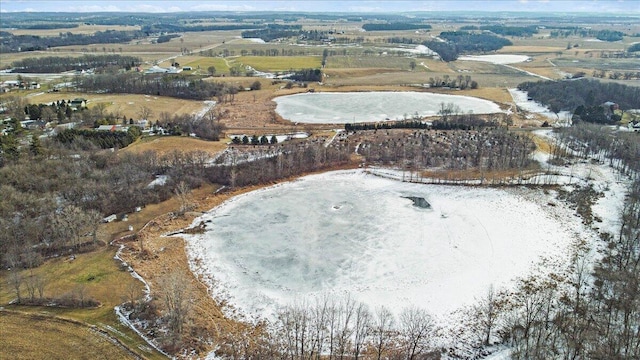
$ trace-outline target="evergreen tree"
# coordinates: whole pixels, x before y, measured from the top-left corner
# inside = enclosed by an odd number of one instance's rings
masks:
[[[274,135],[273,134],[270,140],[270,143],[273,144],[277,144],[278,142],[277,137]]]
[[[30,153],[34,156],[38,156],[43,154],[43,147],[41,143],[39,138],[35,134],[31,136],[31,141],[29,149]]]

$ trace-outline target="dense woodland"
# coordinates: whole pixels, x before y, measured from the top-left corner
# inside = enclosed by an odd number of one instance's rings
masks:
[[[560,38],[572,36],[589,37],[594,37],[599,40],[613,42],[622,40],[625,34],[619,31],[609,30],[599,30],[587,29],[583,27],[571,27],[567,28],[554,30],[549,33],[552,38]]]
[[[112,54],[106,54],[104,55],[84,55],[77,57],[62,57],[58,56],[42,57],[33,57],[27,58],[13,62],[11,65],[15,72],[26,73],[59,73],[74,70],[79,71],[83,70],[96,69],[99,73],[101,68],[109,67],[128,70],[141,64],[142,60],[138,57]]]
[[[463,26],[459,29],[464,31],[475,30],[482,30],[491,31],[492,33],[504,36],[510,36],[529,37],[534,35],[538,33],[537,26],[515,26],[493,25],[483,25],[479,26],[473,25],[466,25],[468,26]]]
[[[518,85],[518,89],[528,92],[528,96],[534,100],[550,107],[551,110],[555,112],[563,110],[573,111],[580,106],[599,106],[609,101],[616,103],[622,110],[635,109],[640,107],[640,87],[627,86],[615,83],[606,83],[595,80],[582,79],[578,80],[526,82]]]
[[[237,87],[231,87],[224,83],[202,81],[200,78],[188,77],[184,75],[159,75],[136,73],[126,73],[124,74],[96,75],[88,77],[78,77],[74,78],[74,85],[79,89],[86,92],[127,93],[174,97],[176,98],[196,100],[207,100],[213,97],[223,97],[228,94],[232,95],[238,91]]]
[[[497,50],[505,46],[512,45],[510,40],[490,34],[483,33],[479,34],[466,31],[450,31],[440,33],[440,37],[447,42],[435,41],[429,41],[423,42],[423,45],[436,52],[443,60],[448,62],[456,60],[459,54],[472,53],[483,53]]]

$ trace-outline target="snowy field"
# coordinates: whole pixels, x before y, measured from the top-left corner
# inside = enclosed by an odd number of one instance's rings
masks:
[[[565,111],[559,112],[557,116],[546,106],[534,101],[529,99],[527,92],[519,90],[515,88],[507,89],[511,95],[514,102],[520,109],[527,111],[531,113],[539,114],[551,120],[556,121],[560,123],[568,123],[570,120],[571,112]]]
[[[492,284],[497,288],[511,286],[515,278],[533,273],[540,274],[566,266],[571,244],[578,238],[594,243],[597,234],[585,228],[571,210],[554,200],[553,193],[521,188],[500,189],[410,184],[382,178],[354,170],[308,176],[295,181],[256,191],[234,198],[193,222],[208,221],[205,234],[186,236],[193,270],[215,281],[214,296],[225,299],[248,318],[272,317],[274,309],[291,302],[329,294],[349,294],[370,306],[385,305],[397,314],[406,306],[415,305],[426,309],[441,319],[446,319],[450,313],[482,296]],[[431,209],[415,207],[408,196],[425,198],[431,205]],[[611,211],[607,205],[598,210]]]
[[[432,116],[437,115],[441,103],[452,103],[460,107],[462,113],[486,114],[502,112],[495,102],[472,97],[421,92],[357,92],[355,93],[305,93],[278,97],[273,100],[277,103],[276,112],[285,119],[296,122],[305,123],[345,123],[393,120],[402,120],[406,117],[411,118],[416,112],[421,116]]]
[[[456,60],[467,61],[476,61],[487,62],[500,65],[509,64],[519,63],[524,62],[530,59],[530,57],[525,55],[513,55],[506,54],[502,55],[483,55],[465,56],[461,56]]]

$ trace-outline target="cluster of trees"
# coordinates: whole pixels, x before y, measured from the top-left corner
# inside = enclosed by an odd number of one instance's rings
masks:
[[[232,149],[216,159],[217,165],[206,169],[206,178],[211,182],[233,187],[269,183],[280,179],[314,171],[330,168],[348,163],[353,152],[354,145],[345,140],[334,141],[327,147],[324,140],[314,140],[312,141],[279,143],[275,145],[261,146],[254,149]]]
[[[160,36],[156,39],[157,44],[158,43],[163,43],[168,42],[172,39],[174,38],[178,38],[181,36],[178,34],[165,34]]]
[[[456,60],[459,54],[464,53],[473,53],[494,51],[506,46],[513,44],[507,39],[490,34],[484,33],[479,34],[465,31],[452,31],[448,32],[442,32],[440,35],[441,38],[446,40],[446,42],[436,41],[426,41],[422,44],[439,54],[441,59],[448,62]]]
[[[307,82],[321,82],[323,77],[322,71],[319,69],[301,69],[294,72],[287,78],[294,81]]]
[[[60,33],[59,36],[50,36],[44,37],[29,35],[15,35],[9,32],[4,31],[0,31],[0,52],[6,53],[30,51],[43,50],[53,47],[76,45],[103,44],[110,43],[126,43],[135,39],[142,38],[146,36],[142,31],[128,31],[106,30],[104,31],[99,31],[93,34],[74,34],[70,32],[64,33]]]
[[[124,74],[98,75],[83,77],[78,77],[74,79],[75,85],[78,88],[88,92],[100,91],[110,93],[130,93],[173,97],[178,98],[196,100],[204,100],[233,93],[237,93],[237,87],[217,82],[206,82],[201,79],[191,78],[184,75],[156,75],[133,73],[126,73]]]
[[[471,169],[490,170],[525,169],[530,163],[529,155],[536,148],[531,139],[526,136],[509,132],[503,129],[484,129],[479,131],[445,130],[418,130],[410,133],[403,131],[387,131],[383,136],[373,136],[368,139],[364,139],[358,149],[358,153],[366,158],[367,162],[398,165],[410,169],[444,168],[454,170],[466,170]]]
[[[477,89],[479,85],[476,81],[472,79],[470,75],[459,75],[455,77],[451,77],[445,73],[442,78],[437,76],[434,78],[430,77],[427,83],[431,87],[446,87],[454,89]]]
[[[466,31],[475,30],[490,31],[496,34],[504,36],[512,36],[529,37],[533,35],[538,33],[537,26],[515,26],[493,25],[483,25],[479,26],[471,25],[463,26],[459,30]]]
[[[46,104],[30,104],[25,106],[24,113],[32,120],[38,120],[42,119],[48,121],[55,121],[62,122],[72,117],[74,111],[64,99],[60,101],[54,102],[50,105]],[[82,112],[85,108],[76,109]]]
[[[86,129],[66,129],[60,132],[55,136],[55,140],[66,145],[75,145],[81,148],[90,144],[92,144],[102,149],[117,148],[115,149],[123,148],[134,142],[141,134],[140,128],[135,126],[130,126],[127,131],[98,131]]]
[[[625,34],[619,31],[609,30],[598,30],[575,27],[571,27],[567,28],[561,28],[550,32],[550,38],[562,38],[571,36],[588,37],[594,37],[600,40],[609,42],[618,41],[622,40]]]
[[[366,31],[378,31],[415,30],[430,30],[432,25],[416,23],[398,22],[392,22],[390,23],[367,23],[362,25],[362,29]]]
[[[220,121],[224,115],[216,110],[212,109],[204,114],[202,117],[185,114],[181,115],[164,112],[159,115],[159,119],[155,123],[152,129],[157,130],[161,127],[171,135],[181,135],[194,134],[198,137],[207,140],[218,141],[226,127]]]
[[[534,100],[550,107],[551,110],[557,113],[562,110],[574,111],[578,106],[582,105],[587,107],[598,106],[608,101],[616,102],[621,109],[633,109],[638,107],[640,96],[640,88],[613,83],[604,83],[596,80],[580,79],[581,80],[563,81],[551,81],[529,82],[522,83],[518,85],[518,90],[528,91],[528,96]]]
[[[273,145],[279,143],[275,135],[272,135],[270,139],[265,135],[259,136],[254,134],[253,136],[249,137],[245,134],[241,139],[238,135],[232,139],[232,143],[238,145],[242,144],[243,145],[266,145],[270,144]]]
[[[407,307],[396,316],[388,309],[384,307],[372,309],[346,295],[338,298],[326,296],[313,302],[305,301],[287,306],[278,311],[276,322],[270,325],[269,333],[258,336],[254,334],[236,334],[216,351],[217,355],[227,358],[315,359],[326,358],[335,359],[418,359],[439,358],[440,351],[433,342],[437,329],[431,315],[425,310],[415,307]]]
[[[33,57],[27,58],[13,62],[12,66],[16,72],[27,73],[58,73],[73,70],[85,70],[106,67],[115,67],[128,70],[142,63],[140,58],[131,56],[113,55],[83,55],[79,57],[61,57],[57,56],[45,57]]]
[[[301,25],[289,25],[269,24],[266,28],[262,29],[242,31],[241,36],[244,38],[259,38],[267,42],[277,39],[282,38],[297,37],[303,35],[312,37],[314,33],[311,31],[303,31]]]
[[[640,43],[636,43],[632,45],[631,45],[627,48],[627,52],[639,52],[640,50]]]
[[[594,70],[592,74],[593,78],[607,78],[615,80],[625,80],[640,79],[640,71],[636,72],[628,71],[623,72],[617,71],[606,72],[605,70]]]

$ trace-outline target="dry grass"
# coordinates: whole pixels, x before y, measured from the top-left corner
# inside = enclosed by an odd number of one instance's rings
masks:
[[[31,103],[48,103],[60,100],[67,100],[81,97],[89,100],[88,107],[90,108],[98,104],[102,103],[106,104],[105,112],[117,114],[120,117],[124,116],[135,119],[139,118],[140,109],[144,106],[150,108],[152,111],[151,119],[156,118],[163,112],[167,112],[171,114],[193,114],[198,112],[205,106],[202,101],[177,99],[176,98],[152,96],[135,94],[100,94],[65,92],[60,92],[56,93],[44,93],[40,95],[28,98]]]
[[[222,141],[208,141],[194,138],[186,137],[167,136],[161,137],[145,137],[123,149],[123,153],[133,153],[138,154],[147,151],[155,151],[158,155],[162,155],[175,151],[173,150],[186,151],[193,151],[197,150],[206,152],[211,155],[213,155],[225,149],[227,145]]]
[[[233,63],[236,63],[250,66],[259,71],[286,71],[292,69],[321,68],[321,58],[314,56],[242,56],[233,59]]]
[[[114,343],[111,337],[88,326],[78,323],[41,315],[20,313],[4,311],[0,311],[0,354],[7,359],[77,359],[118,359],[133,358],[132,354],[121,345]]]

